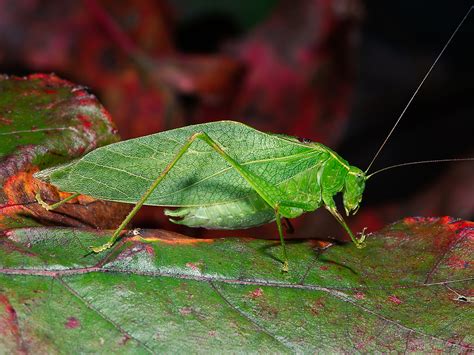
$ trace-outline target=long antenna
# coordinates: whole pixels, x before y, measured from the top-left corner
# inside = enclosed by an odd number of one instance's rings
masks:
[[[369,175],[365,178],[367,179],[381,172],[395,168],[413,165],[415,165],[433,163],[457,162],[466,161],[474,161],[474,158],[455,158],[453,159],[439,159],[431,160],[417,161],[398,164],[390,166],[380,169]]]
[[[365,172],[366,173],[369,171],[374,162],[389,139],[414,99],[433,69],[451,42],[452,40],[467,18],[472,10],[474,9],[474,5],[472,5],[458,25],[442,49],[431,66],[418,86],[403,110],[399,116],[397,120],[387,136],[374,156],[368,167]]]

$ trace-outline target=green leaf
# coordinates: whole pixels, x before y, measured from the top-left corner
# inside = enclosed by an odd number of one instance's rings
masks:
[[[466,353],[474,350],[474,311],[472,303],[473,277],[473,223],[444,219],[405,219],[369,237],[366,249],[357,249],[351,244],[320,248],[308,242],[289,242],[290,273],[280,273],[280,247],[273,241],[228,239],[198,240],[162,231],[144,231],[143,236],[149,244],[130,236],[120,242],[106,255],[87,254],[89,245],[101,245],[108,237],[107,233],[67,228],[30,228],[11,230],[0,237],[0,345],[3,352],[33,351],[38,352],[167,352],[339,352],[447,352]]]
[[[62,215],[50,213],[36,204],[35,195],[39,191],[46,200],[55,200],[65,197],[51,186],[47,186],[32,178],[32,174],[39,170],[77,158],[99,146],[116,142],[119,138],[107,112],[97,99],[84,88],[53,75],[34,74],[23,78],[0,75],[0,229],[56,223],[61,225],[110,227],[116,223],[115,216],[122,216],[124,207],[105,203],[93,203],[92,198],[85,201],[90,204],[88,212],[83,208],[70,204],[61,209]]]

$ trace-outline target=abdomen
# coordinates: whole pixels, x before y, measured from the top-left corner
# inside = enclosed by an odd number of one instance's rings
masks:
[[[275,220],[275,210],[269,205],[255,192],[251,192],[244,197],[229,202],[213,204],[205,206],[187,207],[183,207],[172,210],[166,210],[165,214],[170,217],[172,222],[185,225],[191,227],[201,227],[209,229],[242,229],[254,227],[271,222]],[[308,206],[307,210],[296,208],[290,208],[291,213],[284,217],[293,218],[297,217],[305,212],[313,211],[320,207],[321,203],[321,189],[317,174],[318,176],[319,165],[314,165],[309,169],[276,186],[282,191],[281,197],[286,201],[299,203],[303,203]]]
[[[170,217],[171,221],[178,224],[182,224],[191,227],[201,227],[209,229],[242,229],[254,227],[271,222],[275,219],[275,212],[268,204],[255,193],[249,195],[244,198],[230,202],[219,204],[205,206],[191,207],[184,207],[171,210],[166,210],[165,214]]]

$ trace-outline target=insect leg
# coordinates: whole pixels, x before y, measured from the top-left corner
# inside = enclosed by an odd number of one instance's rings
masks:
[[[284,262],[282,269],[283,272],[288,272],[289,268],[288,264],[288,260],[286,248],[282,229],[281,217],[279,211],[278,212],[279,208],[278,205],[275,210],[275,214],[276,222],[280,239],[283,250],[283,254]]]
[[[98,253],[103,251],[111,247],[120,236],[121,233],[127,225],[143,205],[151,194],[174,166],[189,148],[194,141],[199,137],[199,134],[193,134],[188,140],[182,147],[178,152],[170,163],[166,167],[160,175],[155,179],[151,185],[145,192],[140,199],[115,231],[109,241],[101,246],[97,247],[91,247],[93,252]]]
[[[79,193],[75,193],[69,196],[64,199],[53,204],[49,204],[44,201],[41,197],[40,192],[36,193],[35,197],[38,203],[45,209],[49,211],[57,208],[69,201],[79,196],[80,195]]]
[[[363,230],[362,233],[359,239],[355,236],[354,235],[349,227],[348,227],[343,218],[337,210],[336,207],[328,206],[326,204],[326,208],[336,219],[347,232],[356,246],[356,247],[360,249],[364,247],[365,247],[365,245],[364,241],[366,236],[365,235]]]
[[[236,161],[230,156],[210,137],[206,133],[202,133],[196,137],[198,137],[207,143],[223,157],[249,184],[265,202],[275,210],[275,216],[281,243],[283,249],[284,263],[282,270],[287,273],[288,269],[288,261],[286,249],[283,236],[281,217],[279,207],[293,207],[305,209],[309,206],[304,204],[290,201],[284,201],[285,196],[283,192],[263,179],[253,173]]]

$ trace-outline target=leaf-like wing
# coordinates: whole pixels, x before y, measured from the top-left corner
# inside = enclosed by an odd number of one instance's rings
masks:
[[[176,129],[113,144],[97,149],[78,160],[74,165],[68,165],[65,169],[57,168],[37,174],[39,178],[47,180],[64,191],[84,194],[103,199],[131,203],[136,202],[157,176],[161,173],[183,145],[194,133],[205,132],[213,139],[233,158],[263,179],[274,185],[282,184],[312,168],[327,157],[327,152],[322,146],[305,144],[278,136],[261,132],[238,122],[220,121]],[[254,191],[246,181],[208,145],[201,141],[195,141],[150,197],[146,204],[168,206],[201,206],[225,203],[245,198]]]

